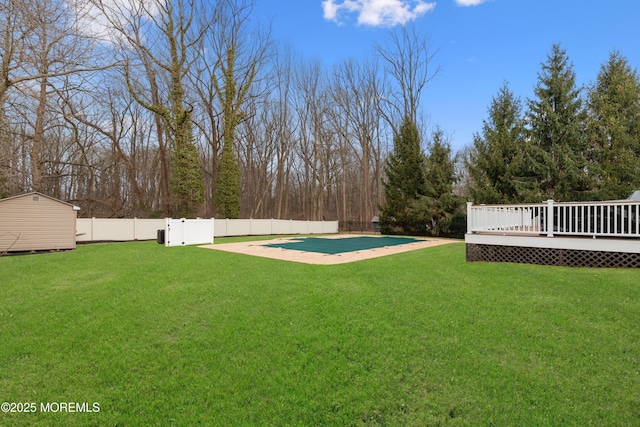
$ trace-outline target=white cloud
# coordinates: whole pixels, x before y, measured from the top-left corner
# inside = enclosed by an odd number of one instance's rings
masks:
[[[410,21],[414,20],[430,11],[436,6],[435,2],[429,3],[423,0],[323,0],[322,4],[325,19],[340,23],[343,21],[340,19],[346,15],[354,13],[357,14],[357,22],[361,25],[377,27],[378,26],[384,26],[388,27],[398,25],[403,25]]]
[[[460,6],[476,6],[481,4],[487,1],[488,0],[455,0],[456,4]]]
[[[332,0],[326,0],[322,2],[323,10],[323,15],[326,20],[331,20],[333,21],[337,20],[338,5],[334,4]]]
[[[142,22],[149,22],[151,17],[158,16],[160,12],[158,4],[154,1],[150,2],[146,2],[142,0],[100,0],[101,8],[85,0],[67,0],[67,2],[75,11],[81,31],[86,35],[94,38],[104,43],[113,45],[124,42],[126,43],[126,37],[114,27],[114,23],[123,29],[130,31],[128,23],[137,20],[133,17],[142,17]]]

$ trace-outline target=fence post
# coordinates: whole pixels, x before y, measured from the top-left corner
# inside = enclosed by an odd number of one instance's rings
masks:
[[[472,233],[473,229],[472,212],[472,208],[473,202],[467,202],[467,233]]]
[[[549,199],[548,201],[547,199],[547,219],[546,223],[547,229],[547,237],[554,237],[553,231],[554,227],[554,223],[553,210],[554,201],[553,199]]]

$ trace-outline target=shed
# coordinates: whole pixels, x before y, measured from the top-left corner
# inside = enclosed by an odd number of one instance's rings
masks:
[[[69,203],[35,192],[31,192],[6,198],[0,200],[0,253],[28,251],[42,251],[76,249],[76,226],[77,212],[80,208]]]

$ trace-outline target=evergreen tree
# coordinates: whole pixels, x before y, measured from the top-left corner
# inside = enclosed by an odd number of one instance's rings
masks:
[[[589,92],[588,107],[590,120],[588,130],[591,156],[590,171],[594,178],[600,200],[625,199],[633,190],[640,189],[640,80],[636,71],[629,66],[627,59],[618,52],[612,52],[608,62],[602,66],[595,84]]]
[[[394,150],[385,163],[386,180],[384,181],[385,199],[385,204],[380,207],[380,224],[382,233],[389,234],[404,234],[417,235],[424,234],[426,230],[423,219],[412,206],[419,197],[426,195],[424,168],[425,157],[421,150],[419,131],[415,123],[410,118],[406,118],[394,139]]]
[[[527,114],[529,143],[533,146],[528,148],[525,168],[536,173],[537,192],[542,199],[551,198],[560,201],[583,200],[590,197],[586,169],[587,163],[585,137],[585,112],[582,107],[580,92],[575,83],[575,74],[565,51],[558,44],[554,44],[545,64],[542,64],[542,72],[538,74],[538,82],[534,90],[536,98],[528,102],[529,110]],[[543,164],[543,169],[537,170]]]
[[[493,100],[488,110],[489,118],[483,122],[482,135],[474,134],[474,143],[467,166],[471,180],[469,188],[471,198],[477,203],[516,203],[524,201],[521,195],[523,176],[527,174],[523,169],[523,148],[525,141],[525,130],[521,112],[522,108],[520,99],[515,97],[505,82]]]
[[[445,139],[443,133],[439,128],[432,133],[432,138],[428,145],[429,152],[424,164],[425,188],[427,194],[418,197],[411,205],[411,209],[415,212],[414,216],[420,219],[420,224],[425,224],[427,233],[436,236],[449,235],[453,215],[462,204],[462,199],[453,195],[453,186],[456,181],[455,164],[450,145]]]

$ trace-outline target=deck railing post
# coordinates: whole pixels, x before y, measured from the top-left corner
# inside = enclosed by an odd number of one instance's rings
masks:
[[[473,202],[467,202],[467,233],[472,233],[473,229],[472,212],[472,208]]]
[[[554,209],[553,204],[554,206],[554,201],[553,199],[549,199],[548,201],[547,199],[547,217],[546,221],[547,231],[547,237],[554,237],[553,231],[554,227],[554,220],[553,213]]]

